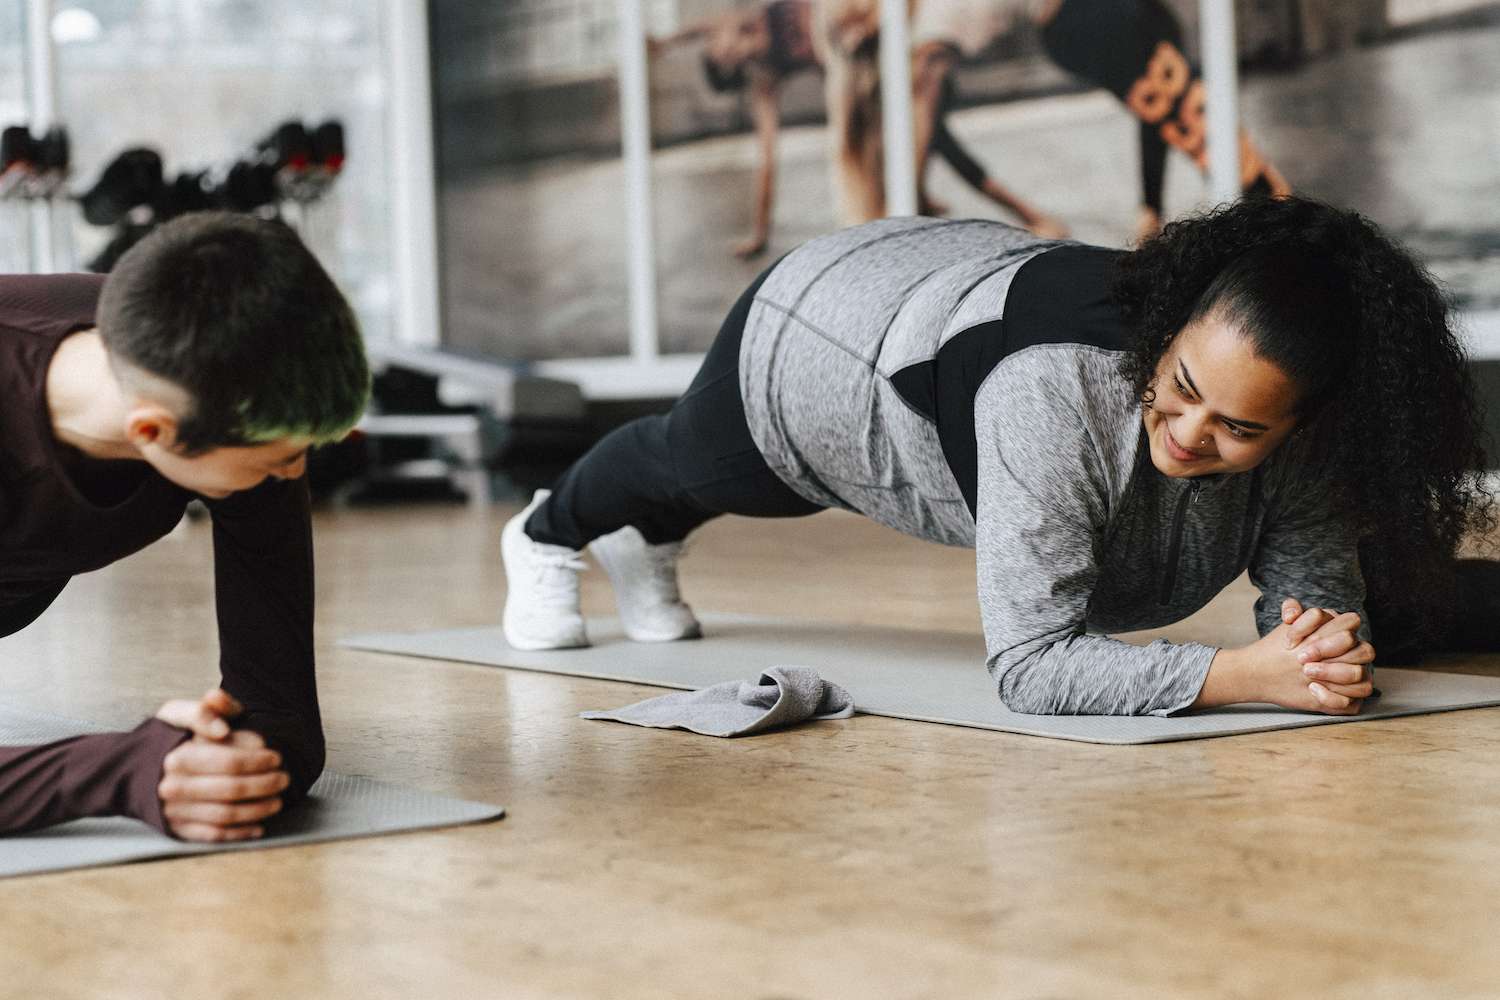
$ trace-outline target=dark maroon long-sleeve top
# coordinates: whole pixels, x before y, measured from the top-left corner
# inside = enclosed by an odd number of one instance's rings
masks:
[[[91,327],[103,278],[91,275],[0,276],[0,636],[9,635],[36,619],[76,574],[101,568],[156,541],[176,526],[193,494],[167,481],[145,463],[90,460],[55,440],[45,392],[47,369],[59,344],[69,335]],[[222,686],[246,707],[234,727],[255,731],[281,753],[292,781],[284,797],[289,803],[301,797],[323,769],[324,749],[315,680],[313,641],[313,566],[307,482],[274,480],[221,500],[204,499],[212,515],[217,615],[220,635]],[[188,735],[152,718],[131,731],[83,736],[42,746],[0,747],[0,834],[30,830],[85,816],[130,816],[166,830],[157,791],[164,757]]]

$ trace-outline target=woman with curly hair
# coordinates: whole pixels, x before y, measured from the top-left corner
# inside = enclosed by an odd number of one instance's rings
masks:
[[[774,518],[843,507],[929,541],[976,547],[979,595],[990,669],[1004,704],[1026,713],[1159,714],[1249,701],[1314,712],[1352,715],[1372,692],[1373,639],[1433,648],[1456,640],[1494,644],[1494,615],[1481,621],[1491,634],[1455,632],[1455,553],[1461,537],[1493,528],[1492,500],[1476,486],[1483,460],[1473,389],[1440,292],[1418,263],[1361,216],[1309,200],[1250,199],[1172,225],[1134,252],[1047,241],[996,222],[887,219],[811,241],[772,267],[737,302],[693,384],[668,415],[644,418],[613,432],[506,526],[501,540],[509,583],[504,628],[516,648],[558,648],[588,643],[576,596],[581,550],[589,545],[612,579],[626,632],[640,641],[684,638],[700,631],[675,582],[680,543],[692,529],[723,512]],[[1196,612],[1246,569],[1261,594],[1254,613],[1262,639],[1240,649],[1166,640],[1136,646],[1105,634],[1166,626]]]

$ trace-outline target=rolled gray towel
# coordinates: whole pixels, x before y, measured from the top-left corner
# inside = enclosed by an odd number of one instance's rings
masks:
[[[731,681],[695,691],[669,693],[612,711],[591,711],[580,713],[583,719],[616,721],[653,728],[679,728],[705,735],[724,737],[748,735],[809,720],[849,718],[854,712],[853,698],[843,687],[823,680],[813,668],[797,666],[773,666],[764,671],[757,682]]]

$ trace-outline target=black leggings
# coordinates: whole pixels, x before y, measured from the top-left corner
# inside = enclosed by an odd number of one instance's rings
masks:
[[[947,128],[947,114],[956,102],[956,88],[951,71],[944,79],[931,141],[931,149],[949,164],[961,178],[973,188],[982,192],[987,176],[985,169],[958,141]]]
[[[768,466],[750,435],[739,385],[739,353],[743,330],[755,294],[769,272],[769,268],[749,287],[731,309],[692,384],[667,414],[641,418],[612,431],[563,474],[547,501],[537,507],[524,527],[532,540],[579,550],[592,540],[626,526],[635,526],[652,546],[679,541],[703,523],[724,513],[766,518],[804,516],[824,509],[792,491]]]

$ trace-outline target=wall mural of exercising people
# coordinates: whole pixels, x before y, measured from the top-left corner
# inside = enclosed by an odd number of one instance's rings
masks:
[[[1125,247],[1155,235],[1167,221],[1207,206],[1207,127],[1195,0],[907,0],[917,204],[921,214],[996,218],[1043,236]],[[626,250],[618,91],[617,0],[523,0],[491,6],[432,0],[445,337],[453,347],[513,360],[625,354]],[[646,0],[660,347],[666,353],[702,351],[711,339],[724,305],[768,262],[816,236],[885,214],[879,0]],[[1308,0],[1288,7],[1237,5],[1241,79],[1240,188],[1249,195],[1304,194],[1364,212],[1423,256],[1463,307],[1500,310],[1500,201],[1494,198],[1497,168],[1474,129],[1500,92],[1500,7],[1475,0]]]

